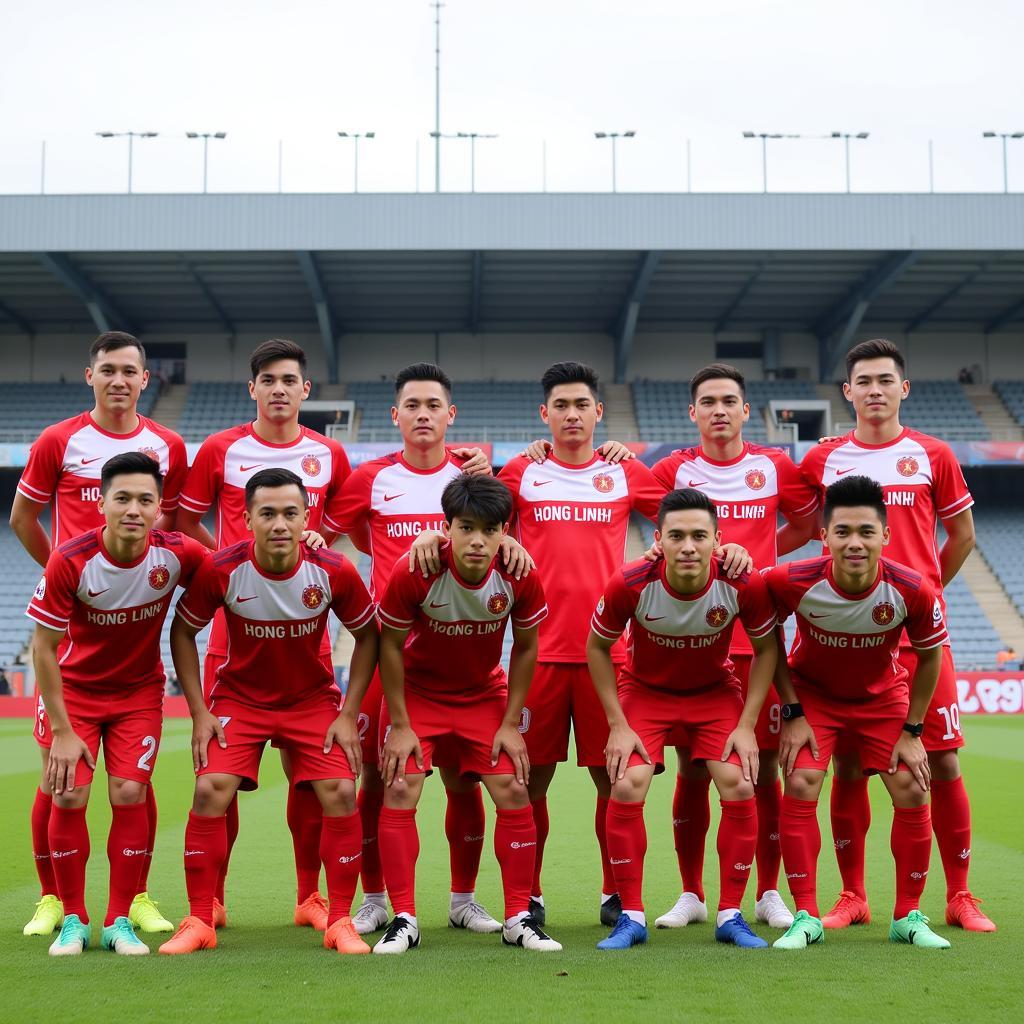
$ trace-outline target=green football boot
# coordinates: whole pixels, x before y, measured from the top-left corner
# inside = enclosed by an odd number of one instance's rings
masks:
[[[909,944],[926,948],[939,949],[950,949],[950,943],[944,938],[932,931],[929,926],[929,919],[918,910],[913,910],[904,918],[892,921],[889,933],[889,941],[896,943]]]
[[[150,951],[149,947],[137,936],[128,917],[120,916],[114,919],[114,923],[102,929],[101,940],[101,948],[123,955],[148,955]]]
[[[64,917],[62,903],[55,894],[44,895],[36,905],[36,909],[32,918],[23,928],[23,934],[27,936],[38,935],[49,935],[61,927]]]
[[[819,944],[824,942],[824,930],[821,920],[802,910],[795,915],[793,923],[782,936],[773,943],[773,948],[790,950],[803,949],[812,944]]]
[[[54,956],[79,955],[88,947],[91,931],[89,925],[82,922],[77,914],[72,914],[65,917],[59,936],[49,947],[49,955]]]

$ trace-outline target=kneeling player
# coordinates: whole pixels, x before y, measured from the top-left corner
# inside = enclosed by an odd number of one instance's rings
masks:
[[[739,912],[758,840],[753,782],[758,773],[758,747],[754,728],[776,666],[775,612],[761,576],[757,572],[728,580],[713,552],[720,544],[715,505],[700,490],[686,489],[671,491],[660,504],[658,534],[665,557],[653,563],[642,560],[625,565],[609,581],[593,618],[587,648],[589,668],[611,728],[605,754],[612,787],[607,820],[609,856],[624,909],[610,935],[597,948],[615,951],[648,941],[642,897],[643,863],[647,845],[643,809],[653,775],[664,771],[664,745],[681,726],[687,732],[692,760],[705,763],[721,797],[722,817],[718,835],[721,881],[716,940],[746,948],[765,948],[767,943],[753,933]],[[748,633],[754,650],[745,702],[728,656],[734,622],[738,619]],[[611,649],[628,625],[630,629],[629,655],[617,689]]]
[[[563,947],[545,934],[528,912],[537,836],[528,794],[529,760],[519,726],[537,655],[537,627],[548,611],[536,572],[518,581],[502,565],[497,553],[512,513],[512,497],[505,485],[489,477],[460,475],[445,487],[441,501],[449,543],[440,551],[441,568],[425,577],[408,572],[405,558],[398,562],[377,610],[382,624],[380,671],[388,711],[383,720],[382,773],[387,786],[379,833],[385,879],[395,916],[373,952],[401,953],[420,944],[415,905],[415,867],[419,844],[414,816],[434,750],[441,744],[457,758],[460,774],[481,777],[497,809],[494,846],[502,877],[505,900],[503,943],[540,951],[558,951]],[[514,636],[508,680],[500,666],[502,638],[510,617]]]
[[[152,530],[160,514],[162,479],[158,463],[139,451],[112,456],[101,468],[99,510],[107,524],[62,544],[51,555],[27,613],[37,624],[32,644],[38,688],[46,710],[37,718],[36,741],[49,750],[46,775],[53,802],[47,834],[55,878],[65,915],[59,936],[50,947],[51,955],[79,955],[89,943],[90,929],[85,903],[86,865],[90,847],[86,813],[99,744],[103,744],[112,816],[107,848],[110,865],[110,890],[101,946],[120,954],[145,955],[150,950],[136,935],[128,915],[149,845],[147,798],[161,734],[164,673],[160,658],[160,634],[176,585],[186,586],[204,559],[205,548],[182,535]]]
[[[774,944],[776,948],[800,949],[825,939],[817,903],[816,868],[821,845],[816,805],[828,763],[839,743],[858,752],[864,774],[880,774],[895,807],[890,841],[896,869],[896,900],[889,940],[932,948],[949,948],[949,942],[931,931],[919,908],[931,854],[931,826],[928,799],[931,771],[921,739],[923,720],[936,685],[947,635],[938,597],[919,573],[880,556],[889,536],[882,487],[866,476],[848,476],[825,491],[823,539],[830,555],[776,567],[766,577],[781,617],[796,613],[798,632],[788,664],[781,660],[777,680],[783,704],[780,756],[786,775],[781,822],[781,839],[785,869],[797,911],[792,927]],[[904,628],[918,656],[916,671],[908,689],[908,674],[897,657]]]
[[[371,600],[354,567],[342,556],[326,549],[311,552],[300,540],[308,520],[308,496],[300,478],[287,469],[267,469],[254,474],[247,483],[245,521],[255,538],[217,552],[205,564],[178,605],[170,637],[175,666],[193,718],[193,761],[198,776],[185,834],[184,864],[190,914],[159,952],[178,955],[216,946],[213,899],[227,852],[227,811],[238,789],[256,789],[261,755],[268,740],[288,753],[292,785],[311,784],[324,811],[320,850],[328,885],[329,907],[324,946],[342,953],[369,953],[369,948],[356,934],[349,915],[357,880],[362,838],[353,782],[361,766],[357,712],[377,662],[378,636]],[[219,668],[207,708],[203,700],[195,636],[224,607],[230,655]],[[330,608],[355,637],[347,699],[341,712],[330,659],[319,654]]]

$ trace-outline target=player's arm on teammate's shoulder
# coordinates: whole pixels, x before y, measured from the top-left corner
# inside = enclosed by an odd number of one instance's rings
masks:
[[[943,526],[947,534],[947,538],[939,552],[941,579],[944,588],[954,579],[976,545],[976,536],[972,510],[968,508],[951,518],[943,520]]]
[[[510,533],[506,533],[502,539],[499,549],[502,565],[516,580],[520,580],[530,574],[536,567],[535,562],[528,552]]]
[[[13,502],[9,522],[12,530],[29,555],[39,564],[45,568],[51,552],[51,544],[50,539],[39,520],[44,507],[43,503],[34,501],[17,492]]]
[[[496,764],[500,753],[503,749],[513,761],[517,781],[524,785],[529,783],[529,760],[525,741],[519,730],[523,709],[535,669],[539,645],[537,625],[527,628],[513,626],[513,645],[511,650],[508,677],[508,693],[506,713],[494,738],[491,755],[492,766]]]
[[[175,515],[174,529],[200,542],[211,551],[216,550],[216,544],[213,537],[202,523],[202,514],[179,506]]]
[[[380,770],[386,786],[391,786],[395,781],[403,782],[408,758],[414,756],[417,767],[423,769],[423,758],[422,749],[418,738],[412,729],[405,700],[404,667],[404,648],[408,630],[397,629],[382,623],[380,641],[380,672],[382,687],[391,723],[387,733],[381,756]]]
[[[754,570],[754,562],[746,548],[736,543],[726,543],[716,549],[714,553],[716,557],[722,557],[723,569],[727,578],[734,579],[744,574]]]
[[[408,572],[413,573],[418,572],[426,579],[431,573],[437,573],[440,569],[440,551],[448,539],[440,531],[424,530],[419,533],[410,548],[408,558]]]
[[[484,450],[478,447],[459,447],[450,449],[451,455],[463,461],[461,468],[462,472],[467,475],[492,475],[493,470],[489,460]]]
[[[820,533],[819,515],[816,510],[809,515],[801,517],[786,518],[786,522],[777,530],[776,543],[777,551],[780,556],[799,549]]]

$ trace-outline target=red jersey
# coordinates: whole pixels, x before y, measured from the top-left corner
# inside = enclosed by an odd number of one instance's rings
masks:
[[[204,441],[188,474],[181,496],[181,508],[204,516],[216,502],[215,546],[220,550],[251,538],[244,521],[246,482],[256,471],[269,468],[283,468],[295,472],[302,480],[309,497],[309,529],[319,531],[324,508],[352,472],[347,456],[339,443],[302,426],[299,437],[288,444],[274,444],[260,439],[249,422],[214,434]],[[207,652],[221,657],[227,653],[227,637],[222,614],[215,617]],[[329,652],[330,644],[327,636],[323,653]]]
[[[766,573],[767,584],[782,620],[794,612],[797,617],[797,634],[788,661],[798,680],[836,700],[857,700],[907,688],[907,673],[898,659],[899,640],[905,628],[914,648],[925,650],[948,642],[942,608],[936,593],[923,576],[900,564],[882,557],[875,585],[862,594],[850,594],[840,589],[834,581],[831,556],[782,564]]]
[[[79,689],[95,691],[108,699],[126,691],[148,686],[164,687],[165,675],[160,655],[161,629],[177,586],[187,586],[209,553],[203,545],[179,533],[151,530],[145,552],[132,563],[118,563],[103,546],[100,527],[54,549],[26,612],[31,619],[51,630],[66,631],[57,652],[63,684]]]
[[[652,563],[642,559],[625,565],[612,575],[592,617],[591,628],[600,638],[615,640],[629,627],[628,657],[620,678],[648,687],[679,692],[700,691],[733,678],[733,665],[728,655],[735,622],[754,638],[766,637],[774,630],[778,618],[763,578],[756,571],[731,580],[723,575],[720,559],[712,559],[707,585],[697,594],[681,595],[668,584],[664,558]]]
[[[428,696],[472,700],[485,691],[505,686],[505,675],[500,663],[503,637],[509,617],[514,627],[526,629],[538,625],[548,614],[543,588],[536,571],[518,581],[500,565],[500,555],[495,558],[481,582],[474,585],[462,580],[452,562],[450,544],[441,549],[441,569],[425,578],[420,573],[409,573],[404,557],[393,569],[377,610],[381,623],[394,629],[410,631],[404,651],[405,683],[412,690]]]
[[[373,619],[373,603],[355,567],[340,554],[324,548],[313,552],[301,544],[297,565],[288,573],[277,575],[266,572],[256,563],[253,542],[242,542],[216,553],[206,562],[177,604],[176,613],[192,628],[202,629],[220,608],[224,608],[229,642],[229,656],[219,669],[208,699],[227,696],[251,706],[279,708],[302,702],[320,691],[334,689],[334,677],[322,662],[322,645],[330,608],[350,631],[360,628]]]
[[[102,466],[110,457],[127,452],[143,451],[158,462],[163,478],[161,512],[170,513],[176,511],[187,470],[187,455],[183,440],[177,433],[141,415],[136,429],[128,434],[113,434],[98,426],[88,411],[47,427],[32,445],[27,462],[17,487],[18,492],[32,501],[51,506],[51,530],[54,548],[93,529],[105,527],[105,520],[98,510]]]
[[[552,613],[540,630],[540,662],[586,664],[585,648],[591,613],[609,577],[624,561],[630,512],[635,511],[654,521],[665,489],[638,459],[611,465],[596,455],[584,466],[568,466],[550,454],[544,463],[536,464],[525,457],[516,457],[506,464],[498,476],[511,490],[515,500],[515,532],[542,572]],[[626,654],[619,645],[613,651],[613,658],[620,663]]]

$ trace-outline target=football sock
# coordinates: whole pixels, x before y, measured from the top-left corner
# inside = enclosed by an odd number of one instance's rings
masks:
[[[116,917],[128,915],[131,903],[137,893],[145,889],[140,884],[140,874],[149,846],[149,814],[146,801],[135,805],[112,805],[112,819],[108,836],[107,849],[110,870],[108,906],[104,925],[111,925]]]
[[[537,897],[542,896],[541,874],[544,851],[550,827],[547,803],[546,797],[541,797],[531,802],[537,837],[537,842],[532,889],[532,896]]]
[[[310,785],[290,785],[288,794],[286,815],[288,826],[292,834],[297,886],[297,903],[301,903],[309,896],[319,891],[319,881],[321,862],[320,852],[323,812],[319,799]]]
[[[481,788],[478,784],[469,792],[446,791],[447,805],[445,820],[445,830],[450,852],[451,892],[472,893],[475,889],[483,846],[485,827],[485,816]]]
[[[226,827],[226,850],[217,881],[215,893],[216,898],[223,906],[225,903],[225,885],[231,853],[239,831],[238,797],[236,793],[228,807],[225,817]]]
[[[865,850],[866,838],[871,819],[871,810],[867,777],[847,781],[834,776],[832,783],[830,806],[831,825],[837,860],[844,890],[866,899],[865,880]]]
[[[187,896],[190,908],[190,915],[198,918],[209,926],[213,927],[213,901],[224,862],[228,853],[228,836],[226,816],[201,816],[189,811],[185,834],[184,866]]]
[[[710,777],[702,779],[689,779],[677,774],[676,787],[673,800],[673,832],[683,891],[694,893],[700,900],[704,901],[703,872],[706,838],[709,829],[711,817],[709,795]]]
[[[631,920],[645,927],[646,927],[646,916],[643,911],[627,910],[623,910],[622,913]]]
[[[719,910],[741,906],[749,877],[758,836],[757,803],[755,797],[744,800],[721,801],[722,814],[717,837],[717,848],[720,865],[720,893]]]
[[[644,910],[642,895],[643,863],[647,847],[647,837],[644,818],[644,802],[629,803],[611,799],[608,803],[608,830],[609,860],[614,873],[615,887],[619,894],[623,910]]]
[[[148,878],[155,849],[155,841],[158,824],[158,811],[152,784],[149,784],[146,788],[147,832],[146,853],[143,857],[138,880],[138,892],[146,892],[148,887]]]
[[[720,927],[727,921],[737,914],[742,912],[736,907],[728,907],[719,910],[717,913],[716,922],[716,927]]]
[[[383,893],[385,885],[381,861],[378,834],[380,816],[384,798],[383,791],[360,788],[357,797],[357,803],[361,820],[363,843],[361,870],[361,879],[364,895]]]
[[[967,890],[971,848],[971,814],[969,801],[962,776],[952,780],[931,780],[931,816],[946,879],[947,900],[952,899],[956,893]]]
[[[389,808],[385,806],[380,814],[379,838],[385,882],[395,915],[415,916],[415,871],[419,850],[419,839],[416,823],[416,810]]]
[[[599,846],[602,869],[602,893],[614,894],[617,890],[615,878],[609,858],[607,835],[607,818],[610,799],[598,796],[596,800],[595,819],[595,832]]]
[[[784,794],[780,819],[780,837],[787,881],[797,909],[806,911],[813,917],[820,917],[817,901],[816,878],[817,860],[820,852],[821,838],[817,815],[817,801],[801,800]]]
[[[358,881],[362,847],[361,819],[358,811],[346,816],[323,816],[320,843],[320,854],[324,867],[328,892],[329,908],[328,924],[350,915],[353,899]]]
[[[528,911],[536,848],[536,828],[531,806],[521,808],[497,810],[494,837],[494,849],[500,868],[504,897],[504,917],[508,919]]]
[[[756,860],[757,872],[757,897],[760,898],[766,890],[778,890],[781,859],[781,846],[779,840],[779,818],[781,809],[782,793],[781,781],[777,776],[766,785],[755,785],[755,794],[757,818]]]
[[[90,852],[90,842],[86,819],[86,808],[62,808],[53,804],[49,820],[48,837],[58,896],[63,901],[65,917],[76,913],[84,924],[89,922],[85,904],[86,866]]]
[[[40,884],[40,896],[57,895],[57,890],[52,865],[48,835],[48,828],[52,805],[52,797],[47,793],[43,793],[37,786],[30,816],[32,845],[35,865]]]
[[[891,849],[895,860],[896,878],[896,898],[893,916],[896,920],[905,917],[913,910],[918,909],[927,876],[931,849],[931,817],[929,808],[927,804],[914,808],[895,808],[891,833]]]

